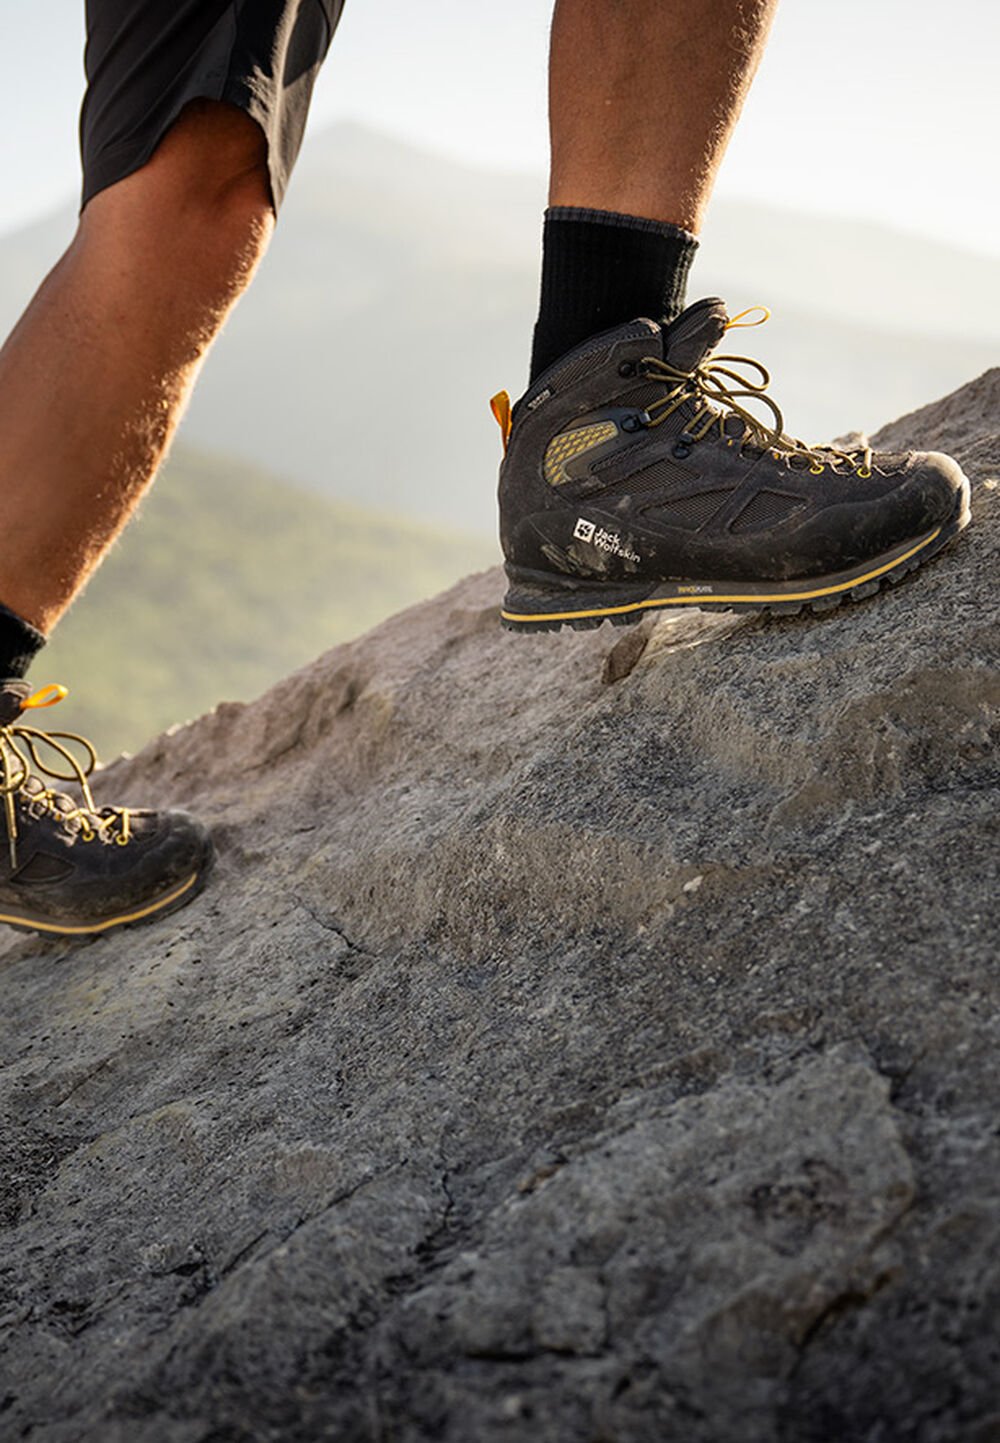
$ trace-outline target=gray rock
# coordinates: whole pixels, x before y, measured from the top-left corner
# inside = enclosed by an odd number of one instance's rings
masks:
[[[251,706],[228,704],[101,774],[108,799],[191,804],[214,823],[221,855],[213,886],[186,911],[158,925],[83,945],[8,937],[2,948],[0,1252],[0,1437],[43,1443],[421,1443],[655,1443],[986,1442],[995,1436],[1000,1287],[995,883],[996,563],[1000,475],[1000,370],[880,435],[954,450],[976,481],[974,528],[913,582],[816,622],[675,611],[634,631],[516,638],[498,630],[499,574],[478,575],[298,672]]]

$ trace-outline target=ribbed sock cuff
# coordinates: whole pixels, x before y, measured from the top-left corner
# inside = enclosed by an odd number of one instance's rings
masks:
[[[666,236],[683,240],[697,247],[698,241],[694,234],[672,223],[622,213],[584,207],[566,206],[550,206],[544,213],[544,220],[565,220],[582,221]]]
[[[698,243],[695,235],[671,223],[590,208],[558,206],[547,209],[544,220],[541,297],[531,364],[532,381],[560,356],[592,334],[641,316],[670,321],[683,309],[688,274]]]
[[[0,602],[0,679],[22,678],[26,673],[33,659],[45,644],[46,638],[43,633]]]

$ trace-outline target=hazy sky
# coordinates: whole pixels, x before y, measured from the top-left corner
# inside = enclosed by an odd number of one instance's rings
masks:
[[[1000,115],[995,71],[1000,50],[1000,3],[983,0],[784,0],[764,63],[720,179],[720,193],[873,218],[1000,255],[1000,189],[995,182],[995,141]],[[349,117],[478,164],[536,171],[546,164],[545,57],[550,0],[507,0],[502,4],[460,0],[347,0],[344,20],[316,94],[314,124]],[[81,45],[83,0],[0,0],[0,37],[8,63],[0,99],[0,170],[4,183],[0,230],[67,200],[76,188],[75,122],[82,84]]]

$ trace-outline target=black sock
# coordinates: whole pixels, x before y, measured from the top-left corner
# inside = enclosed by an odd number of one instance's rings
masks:
[[[32,625],[0,603],[0,679],[22,678],[37,653],[45,644],[46,637]]]
[[[531,366],[531,381],[563,354],[593,334],[644,315],[654,320],[673,319],[683,307],[687,276],[698,242],[691,233],[668,223],[580,207],[551,207],[545,212],[540,310],[535,330]]]

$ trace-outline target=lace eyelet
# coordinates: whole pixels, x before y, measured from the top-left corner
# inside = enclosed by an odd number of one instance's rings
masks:
[[[635,363],[630,361],[623,361],[618,368],[618,375],[624,378],[633,377],[636,373],[637,368]]]
[[[81,841],[86,842],[92,842],[95,838],[97,833],[92,830],[85,829],[80,832]]]
[[[870,467],[859,468],[856,474],[860,479],[869,479],[872,475],[872,471]]]
[[[124,847],[128,845],[129,839],[121,834],[116,834],[115,841],[116,845]]]
[[[810,473],[814,475],[820,475],[824,473],[825,467],[822,463],[817,466],[810,465]]]

